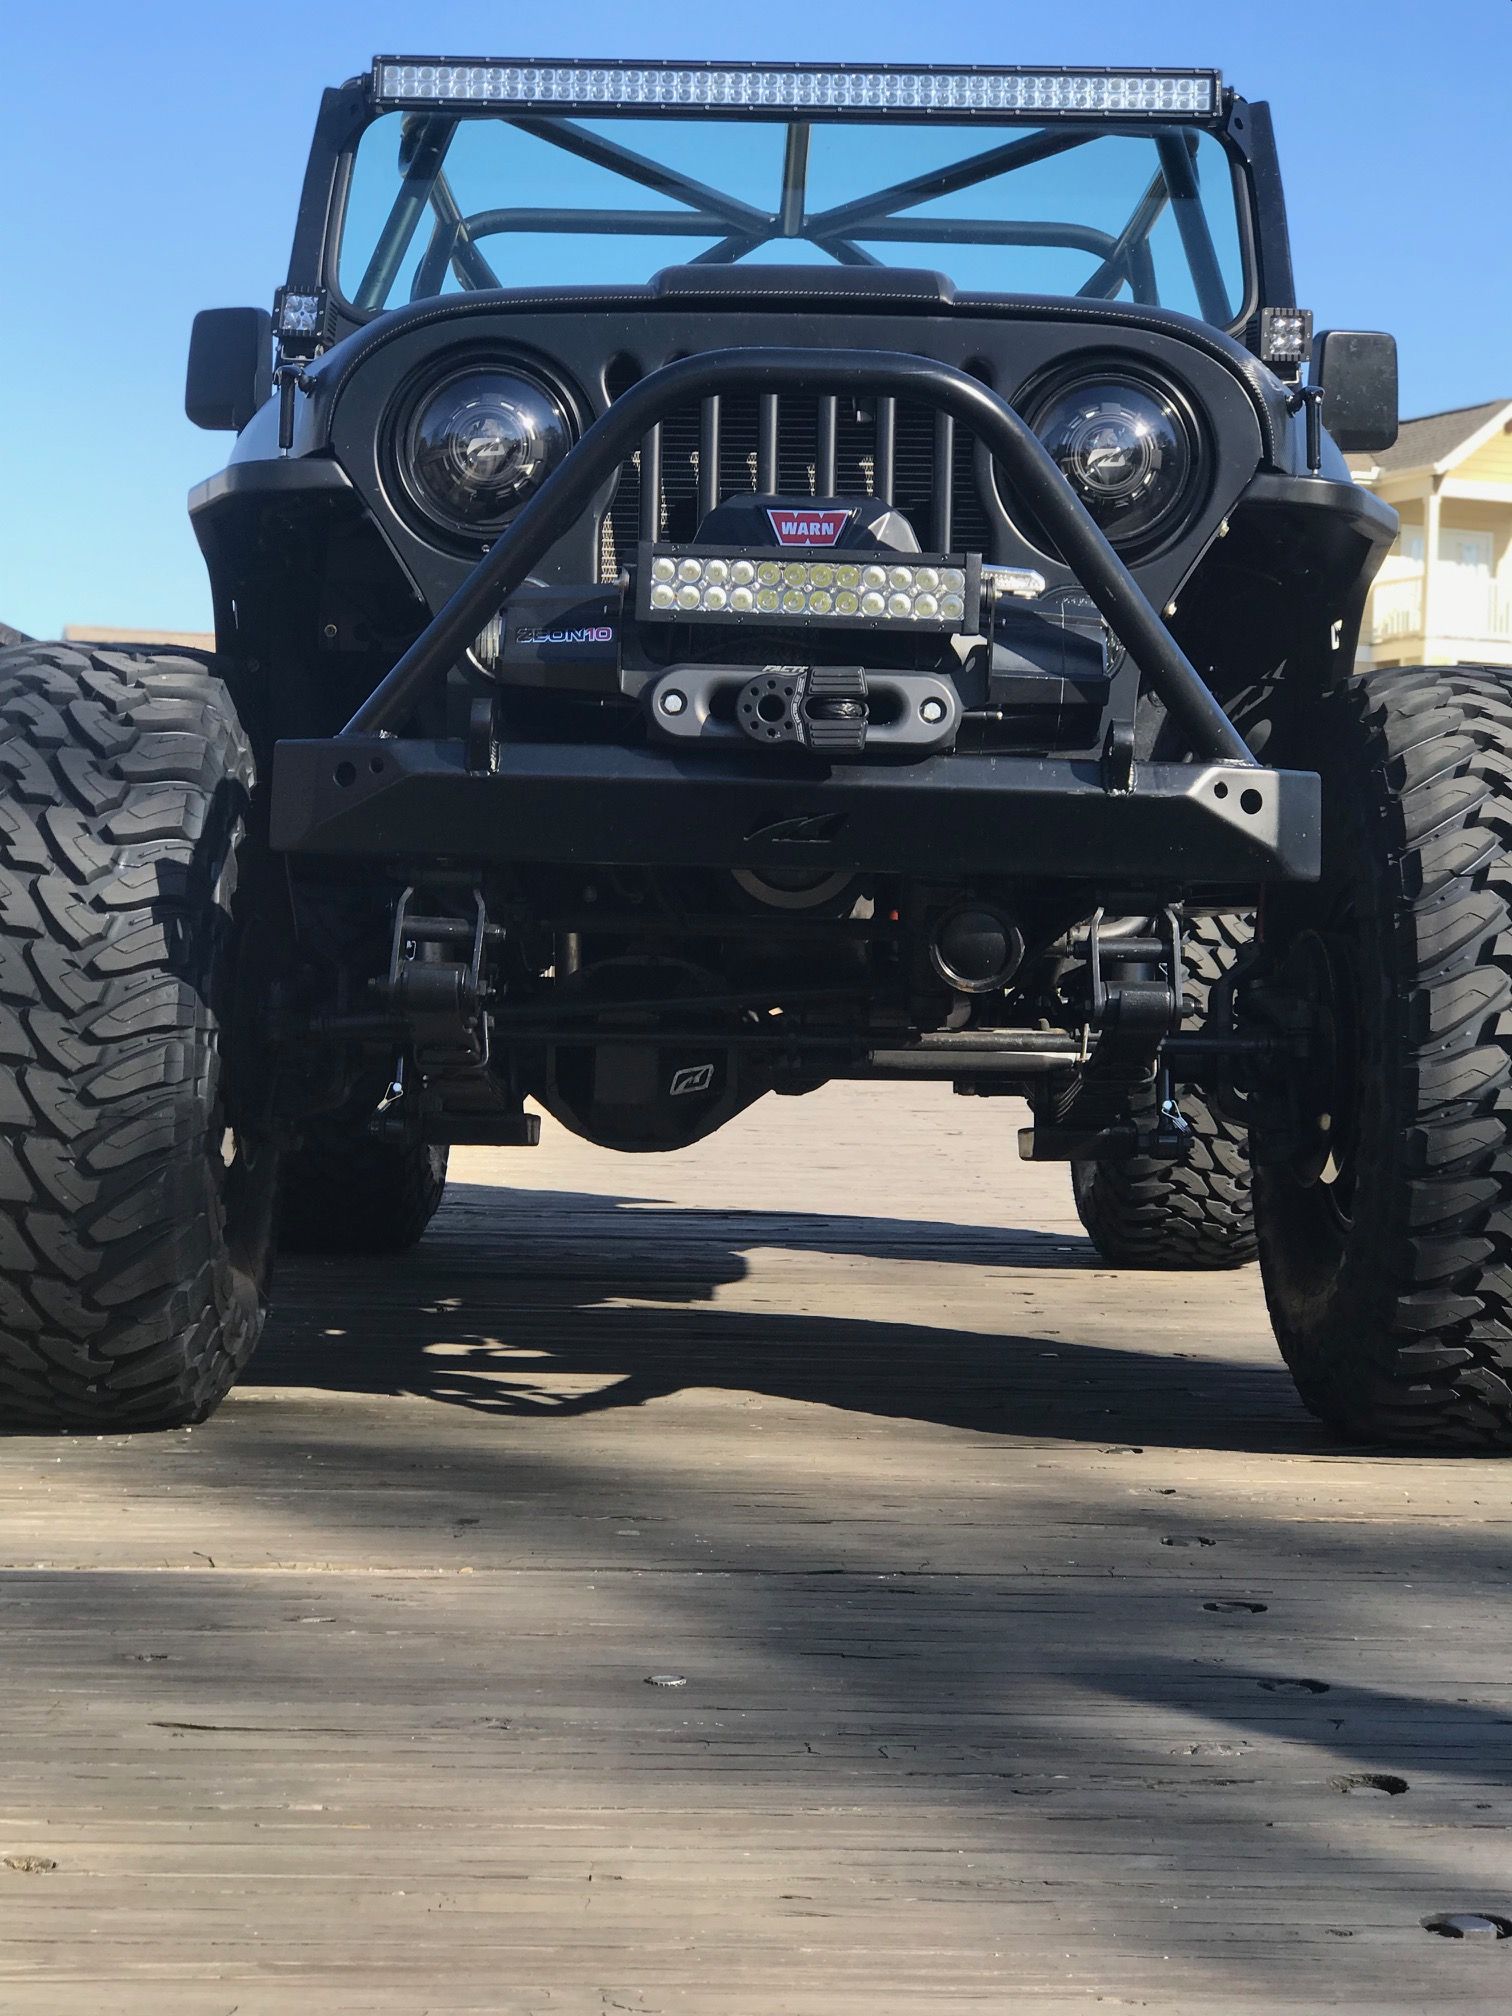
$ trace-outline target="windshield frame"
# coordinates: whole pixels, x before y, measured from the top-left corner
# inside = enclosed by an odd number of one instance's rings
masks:
[[[1220,141],[1231,164],[1245,285],[1244,300],[1233,318],[1207,324],[1243,340],[1252,339],[1260,306],[1293,306],[1294,293],[1283,197],[1268,107],[1249,103],[1225,89],[1219,115],[1168,122],[1172,126],[1209,133]],[[336,336],[347,334],[386,313],[400,312],[409,304],[361,305],[341,293],[338,267],[341,236],[356,149],[367,127],[396,108],[375,100],[368,75],[326,93],[305,180],[290,269],[290,286],[323,287],[335,313]],[[990,122],[977,116],[930,115],[929,125],[969,125],[980,131],[986,154],[1033,139],[1049,153],[1109,132],[1151,135],[1151,127],[1168,123],[1105,117],[1048,122],[1043,115],[992,115]],[[792,111],[699,108],[689,108],[694,117],[795,126]],[[437,111],[444,120],[501,117],[498,107],[450,103]],[[466,291],[424,297],[416,307],[466,300]],[[626,152],[632,152],[636,114],[625,113]],[[1106,300],[1109,315],[1143,304]],[[869,203],[896,192],[878,190],[865,200]],[[554,111],[537,123],[558,123]],[[504,287],[504,293],[532,290]],[[536,114],[518,115],[536,123]]]

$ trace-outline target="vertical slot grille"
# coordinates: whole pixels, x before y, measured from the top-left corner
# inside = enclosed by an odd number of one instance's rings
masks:
[[[622,466],[617,490],[600,529],[600,579],[611,582],[633,555],[638,539],[691,543],[705,514],[722,498],[740,494],[874,496],[906,514],[926,549],[991,552],[991,536],[974,469],[974,438],[934,410],[889,399],[735,393],[710,399],[671,414],[647,435],[639,452]]]

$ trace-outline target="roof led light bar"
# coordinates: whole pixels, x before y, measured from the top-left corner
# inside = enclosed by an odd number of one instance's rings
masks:
[[[1222,108],[1221,73],[1211,70],[1155,70],[968,68],[741,66],[452,59],[383,56],[373,62],[373,95],[383,106],[424,108],[440,104],[535,109],[683,112],[859,113],[896,112],[1172,120],[1214,118]]]
[[[974,556],[887,555],[806,559],[782,558],[735,549],[643,548],[637,577],[640,618],[698,622],[738,620],[794,624],[819,620],[866,628],[902,623],[939,632],[975,631],[980,611],[980,567]]]

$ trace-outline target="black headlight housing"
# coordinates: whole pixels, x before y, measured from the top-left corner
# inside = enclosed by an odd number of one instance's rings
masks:
[[[402,495],[427,527],[471,548],[491,543],[567,453],[574,435],[566,403],[544,379],[513,363],[472,360],[422,379],[399,403],[391,439],[392,464]]]
[[[1126,559],[1143,557],[1162,546],[1188,525],[1201,497],[1208,461],[1197,415],[1176,388],[1148,375],[1111,362],[1105,369],[1081,369],[1073,379],[1063,374],[1024,401],[1024,415],[1105,535]]]

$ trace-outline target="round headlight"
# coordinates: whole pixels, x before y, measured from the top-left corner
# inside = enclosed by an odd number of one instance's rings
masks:
[[[496,532],[564,456],[572,440],[567,417],[555,396],[538,381],[510,371],[479,367],[452,377],[419,402],[405,432],[401,462],[417,504],[443,527],[466,536]]]
[[[1084,382],[1055,394],[1035,414],[1032,425],[1108,539],[1121,546],[1147,545],[1173,518],[1190,493],[1197,461],[1192,425],[1174,399],[1153,386],[1111,379]]]

